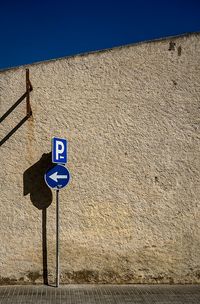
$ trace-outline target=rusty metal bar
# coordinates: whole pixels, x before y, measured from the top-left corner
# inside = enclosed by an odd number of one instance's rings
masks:
[[[29,118],[32,114],[32,112],[30,102],[30,93],[32,90],[33,89],[29,79],[29,69],[26,69],[26,103],[27,117]]]

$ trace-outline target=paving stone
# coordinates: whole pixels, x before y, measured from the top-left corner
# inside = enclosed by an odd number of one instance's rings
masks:
[[[47,286],[4,286],[0,287],[0,304],[43,304],[121,304],[164,304],[196,304],[200,303],[200,285],[163,285],[159,286],[155,285],[65,285],[58,288]]]

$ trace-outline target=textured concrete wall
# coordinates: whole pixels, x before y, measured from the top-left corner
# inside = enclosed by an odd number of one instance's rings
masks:
[[[69,186],[60,192],[60,206],[61,224],[60,235],[61,257],[61,281],[66,283],[79,282],[129,283],[200,282],[200,188],[199,184],[200,146],[200,34],[191,35],[138,44],[94,53],[30,65],[30,78],[34,89],[31,93],[32,117],[26,121],[6,140],[1,141],[0,152],[0,236],[1,240],[0,253],[0,269],[1,283],[14,283],[41,282],[47,279],[47,269],[49,282],[53,282],[55,273],[55,195],[44,184],[43,173],[50,164],[51,137],[58,136],[67,138],[69,142],[69,158],[68,167],[72,176]],[[0,72],[0,112],[2,116],[25,92],[25,66]],[[10,115],[1,122],[0,134],[1,140],[13,130],[25,116],[26,106],[24,100]]]

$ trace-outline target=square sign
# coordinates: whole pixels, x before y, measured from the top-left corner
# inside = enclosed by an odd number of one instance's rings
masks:
[[[66,139],[58,138],[54,137],[53,139],[52,137],[52,162],[54,163],[58,163],[63,164],[67,163],[67,141]]]

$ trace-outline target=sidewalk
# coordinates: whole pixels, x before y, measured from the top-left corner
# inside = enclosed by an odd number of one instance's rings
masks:
[[[200,303],[200,285],[64,285],[58,288],[45,286],[0,286],[0,304],[27,304],[31,303],[36,304],[112,304],[124,304],[128,303],[137,304],[154,304],[152,303],[161,304],[196,304]]]

